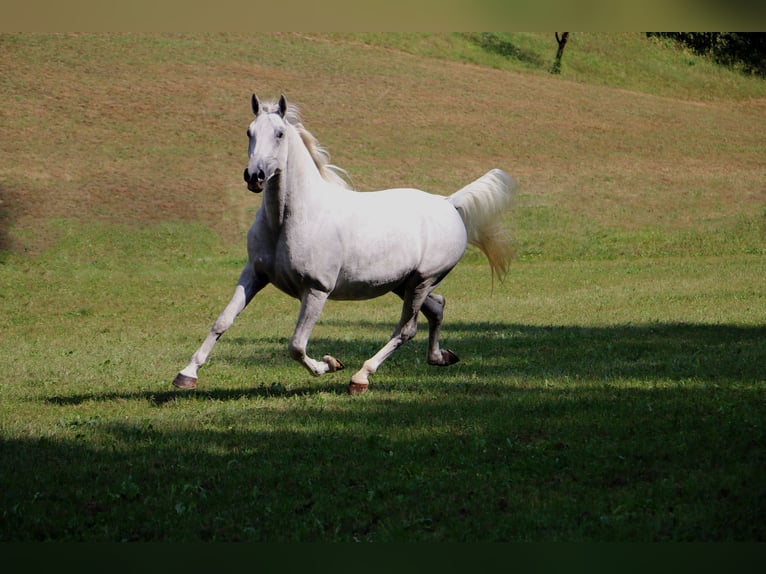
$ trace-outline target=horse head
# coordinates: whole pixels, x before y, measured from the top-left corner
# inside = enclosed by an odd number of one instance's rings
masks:
[[[249,140],[248,155],[249,159],[248,164],[244,171],[244,179],[249,190],[255,193],[260,193],[268,181],[279,176],[287,161],[287,145],[285,137],[288,125],[285,119],[287,108],[287,103],[283,94],[280,98],[278,104],[261,105],[256,95],[252,94],[251,105],[255,118],[250,124],[247,130]]]

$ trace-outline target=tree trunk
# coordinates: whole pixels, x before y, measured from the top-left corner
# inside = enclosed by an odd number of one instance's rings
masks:
[[[566,43],[567,43],[569,32],[563,32],[561,36],[556,31],[555,36],[558,44],[558,48],[555,61],[551,70],[551,73],[555,74],[559,74],[561,70],[561,61]]]

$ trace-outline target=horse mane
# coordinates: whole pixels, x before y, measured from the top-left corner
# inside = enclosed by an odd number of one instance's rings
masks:
[[[316,137],[306,129],[302,122],[300,108],[295,104],[290,102],[285,113],[284,119],[290,125],[295,128],[318,169],[321,176],[325,181],[350,189],[350,185],[344,177],[348,177],[348,173],[343,169],[330,163],[330,155],[327,149],[320,145]],[[264,110],[268,112],[276,112],[279,107],[277,103],[271,101],[263,104]]]

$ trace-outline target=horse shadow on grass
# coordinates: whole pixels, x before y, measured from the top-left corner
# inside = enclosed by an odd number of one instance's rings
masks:
[[[696,381],[718,384],[763,380],[766,373],[766,327],[672,323],[594,327],[568,326],[536,326],[503,323],[459,321],[445,325],[442,332],[443,346],[457,352],[462,361],[447,369],[428,366],[425,361],[426,338],[424,325],[416,337],[389,358],[372,380],[370,390],[384,391],[396,382],[421,386],[445,393],[473,384],[478,389],[509,378],[537,383],[543,380],[567,379],[609,382],[624,379],[646,383]],[[144,399],[157,406],[186,397],[204,397],[222,401],[250,398],[307,396],[319,393],[344,393],[347,378],[382,345],[390,328],[390,323],[363,320],[347,321],[329,319],[323,323],[327,328],[368,333],[362,338],[318,336],[310,341],[309,351],[319,355],[329,352],[343,361],[347,368],[337,375],[344,383],[333,386],[309,383],[298,387],[271,380],[256,381],[248,388],[222,388],[205,382],[215,380],[215,363],[227,363],[264,370],[264,365],[273,364],[303,372],[303,368],[288,357],[286,337],[263,337],[233,336],[222,340],[215,352],[214,363],[202,370],[203,378],[198,390],[188,393],[173,389],[169,384],[167,389],[51,396],[44,400],[52,404],[71,405],[91,400]]]
[[[248,388],[206,388],[202,385],[197,389],[190,391],[182,391],[171,387],[169,383],[167,390],[149,390],[117,392],[90,393],[67,395],[56,395],[43,399],[47,403],[62,406],[76,405],[90,401],[109,402],[117,400],[144,400],[153,406],[161,406],[165,404],[180,401],[205,399],[217,401],[231,401],[243,399],[266,398],[289,398],[315,395],[319,393],[345,394],[345,387],[329,388],[325,386],[308,385],[301,387],[287,387],[276,381],[269,384],[256,384]]]
[[[509,376],[533,379],[549,377],[591,378],[609,380],[624,378],[649,382],[660,380],[671,381],[695,380],[716,383],[763,379],[766,372],[766,326],[712,325],[684,323],[660,323],[595,327],[575,326],[537,326],[491,322],[458,322],[445,323],[442,332],[442,347],[451,349],[461,357],[461,362],[447,369],[425,366],[427,327],[422,325],[416,337],[401,348],[385,362],[375,377],[395,376],[413,369],[425,379],[431,373],[456,373],[456,377],[469,375],[488,378]],[[345,337],[316,337],[309,342],[309,352],[318,355],[328,353],[342,359],[350,374],[381,347],[391,328],[390,323],[369,321],[340,321],[331,319],[324,322],[327,327],[344,331],[367,333],[362,340]],[[287,361],[287,338],[265,340],[237,337],[230,340],[233,347],[244,347],[253,352],[224,352],[221,359],[251,365],[280,356]]]

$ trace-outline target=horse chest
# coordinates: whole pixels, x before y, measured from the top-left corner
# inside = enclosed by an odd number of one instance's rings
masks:
[[[256,273],[266,276],[273,285],[290,296],[299,298],[307,287],[317,288],[330,292],[334,287],[337,279],[339,266],[323,257],[323,249],[319,248],[318,242],[309,240],[289,240],[283,232],[277,239],[263,236],[259,238],[257,233],[253,233],[249,246],[249,259]]]

